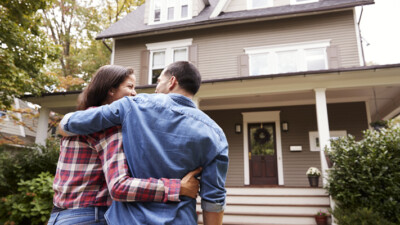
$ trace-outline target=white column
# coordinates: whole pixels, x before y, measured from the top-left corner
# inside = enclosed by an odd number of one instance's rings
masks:
[[[199,108],[200,109],[199,105],[200,107],[200,100],[202,100],[198,97],[193,97],[192,101],[194,102],[198,109]]]
[[[317,119],[319,139],[320,149],[321,149],[320,154],[321,165],[322,177],[324,187],[327,183],[327,172],[328,166],[325,157],[324,150],[326,146],[329,150],[330,148],[330,140],[329,125],[327,109],[326,96],[326,89],[324,88],[316,88],[318,89],[314,89],[316,97],[316,107]]]
[[[45,145],[47,137],[48,123],[49,115],[50,111],[48,108],[42,107],[39,112],[40,113],[39,116],[38,127],[37,127],[35,143],[38,144]]]

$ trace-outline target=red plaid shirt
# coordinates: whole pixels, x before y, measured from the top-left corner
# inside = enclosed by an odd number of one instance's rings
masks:
[[[54,205],[60,208],[78,208],[94,206],[107,206],[111,205],[112,199],[118,201],[155,201],[160,202],[175,201],[179,201],[180,183],[180,179],[156,179],[152,178],[146,179],[133,178],[129,176],[128,168],[122,146],[122,138],[121,127],[119,126],[85,136],[80,136],[64,137],[61,142],[60,154],[53,186],[55,192],[53,201]]]

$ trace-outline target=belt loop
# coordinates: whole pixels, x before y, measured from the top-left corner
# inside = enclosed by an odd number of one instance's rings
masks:
[[[95,221],[96,223],[99,222],[98,208],[96,205],[95,210]]]

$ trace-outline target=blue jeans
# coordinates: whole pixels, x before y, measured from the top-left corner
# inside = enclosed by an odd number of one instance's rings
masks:
[[[109,207],[88,207],[84,208],[72,209],[68,209],[58,212],[52,213],[48,222],[48,225],[73,225],[71,224],[78,225],[107,225],[104,215],[108,208]]]

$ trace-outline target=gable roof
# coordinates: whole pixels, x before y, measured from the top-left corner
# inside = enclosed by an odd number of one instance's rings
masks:
[[[117,38],[135,35],[148,35],[156,31],[173,32],[174,30],[187,29],[194,29],[206,26],[221,26],[227,23],[232,22],[238,23],[241,22],[245,22],[252,19],[277,19],[285,17],[304,15],[311,13],[322,13],[328,11],[345,9],[368,4],[373,4],[374,0],[322,0],[313,3],[293,5],[289,5],[259,9],[238,11],[237,12],[219,13],[217,17],[209,18],[214,13],[222,10],[229,1],[222,0],[221,4],[218,0],[209,0],[209,5],[204,8],[200,14],[192,19],[174,22],[149,25],[144,23],[145,4],[142,5],[122,19],[112,25],[107,29],[101,32],[96,38],[97,39]]]

